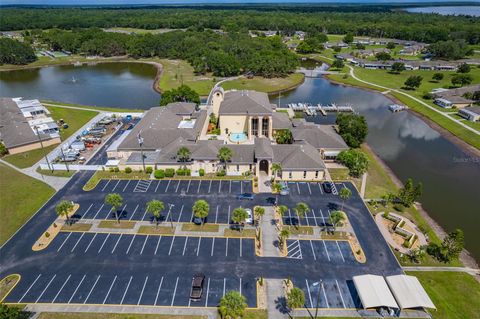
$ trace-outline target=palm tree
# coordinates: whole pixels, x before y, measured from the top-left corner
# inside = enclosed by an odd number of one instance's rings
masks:
[[[192,208],[194,216],[201,219],[202,223],[202,227],[204,223],[204,219],[208,216],[209,212],[209,205],[207,201],[203,200],[197,200],[194,204]]]
[[[226,163],[231,160],[232,156],[233,155],[232,150],[227,147],[221,147],[218,152],[217,157],[224,166],[224,170],[226,170]]]
[[[221,318],[230,319],[235,319],[243,317],[245,310],[247,306],[246,299],[240,292],[233,290],[226,293],[221,299],[219,305],[219,311],[221,315]]]
[[[345,220],[345,216],[343,212],[339,211],[335,211],[331,213],[329,218],[329,222],[333,227],[333,231],[335,232],[336,227],[340,225]]]
[[[55,209],[58,216],[67,218],[66,219],[66,223],[68,224],[70,222],[69,215],[74,206],[72,201],[63,200],[57,205]]]
[[[181,147],[177,152],[177,157],[180,161],[180,162],[184,163],[184,168],[186,168],[186,167],[185,163],[189,161],[190,159],[190,155],[191,155],[190,151],[187,147],[183,146],[185,147]]]
[[[254,213],[256,217],[257,217],[259,221],[261,218],[265,213],[265,208],[260,206],[256,206],[254,210]]]
[[[247,212],[244,208],[240,207],[239,207],[235,209],[234,210],[232,214],[232,221],[241,225],[240,229],[243,230],[243,226],[245,222],[245,221],[248,217],[248,213]]]
[[[297,287],[293,287],[287,294],[287,305],[290,311],[296,308],[300,308],[304,306],[305,304],[305,296],[304,291]]]
[[[350,198],[352,193],[351,190],[346,187],[344,187],[340,190],[339,195],[342,200],[342,204],[341,209],[343,212],[344,203]]]
[[[288,228],[284,228],[280,231],[279,236],[279,242],[282,247],[284,247],[284,245],[285,241],[289,238],[290,234],[291,234],[289,229]]]
[[[158,227],[158,223],[161,216],[161,212],[163,211],[165,207],[163,202],[158,200],[152,200],[147,203],[147,212],[151,213],[153,216],[156,222],[156,226]]]
[[[306,203],[302,202],[299,202],[294,209],[298,216],[301,218],[305,217],[305,216],[307,212],[310,208],[309,207]]]
[[[278,163],[273,163],[271,167],[274,180],[275,180],[275,179],[280,171],[282,170],[281,165]]]
[[[109,193],[111,194],[107,194],[105,198],[105,204],[112,206],[112,210],[114,211],[116,218],[116,219],[119,224],[119,221],[118,208],[122,206],[123,204],[123,200],[122,196],[117,193]]]

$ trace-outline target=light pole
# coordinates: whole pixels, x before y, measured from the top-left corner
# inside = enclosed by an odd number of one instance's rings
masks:
[[[44,147],[43,144],[42,139],[38,130],[38,126],[34,126],[34,128],[35,130],[40,143],[42,151],[44,151]],[[47,163],[47,165],[52,172],[54,171],[53,166],[54,165],[50,165],[50,163],[48,159],[48,154],[45,154],[45,159]]]
[[[143,144],[144,140],[141,134],[142,131],[140,130],[137,135],[137,139],[141,149],[141,154],[143,170],[144,172],[146,171],[145,166],[144,156],[143,149]]]
[[[173,220],[171,215],[171,211],[172,207],[176,206],[174,204],[170,204],[169,202],[168,206],[169,204],[169,210],[167,216],[170,216],[171,227],[172,229],[174,228],[173,224]]]
[[[320,300],[320,290],[322,286],[322,279],[320,279],[319,284],[317,298],[316,302],[315,317],[313,318],[317,319],[318,311]]]
[[[60,148],[62,155],[67,171],[68,173],[69,171],[69,167],[65,157],[65,155],[62,147],[60,147]]]

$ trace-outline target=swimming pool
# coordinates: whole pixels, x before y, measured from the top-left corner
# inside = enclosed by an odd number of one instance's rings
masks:
[[[231,133],[229,138],[231,142],[238,143],[239,143],[243,142],[247,140],[247,135],[244,133]]]

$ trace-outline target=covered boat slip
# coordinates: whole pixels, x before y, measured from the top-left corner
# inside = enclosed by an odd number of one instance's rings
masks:
[[[419,309],[424,308],[437,309],[416,277],[407,275],[400,275],[390,276],[385,278],[381,276],[371,275],[362,275],[353,277],[353,281],[362,303],[364,309],[381,308],[400,309],[398,310],[411,309]]]

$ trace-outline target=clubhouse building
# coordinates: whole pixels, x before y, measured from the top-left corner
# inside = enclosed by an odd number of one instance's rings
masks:
[[[275,105],[270,103],[267,94],[254,91],[225,91],[219,87],[211,92],[207,105],[196,106],[192,103],[172,103],[162,107],[155,107],[147,111],[137,125],[131,130],[124,133],[107,151],[109,158],[117,161],[120,168],[142,169],[143,165],[157,169],[177,169],[185,167],[191,170],[192,176],[198,176],[201,169],[207,174],[224,170],[227,175],[253,174],[259,177],[268,178],[272,177],[272,164],[280,164],[281,170],[275,174],[280,178],[286,180],[323,180],[326,172],[325,161],[331,160],[348,147],[332,125],[320,125],[307,122],[302,119],[290,119],[287,113],[279,111]],[[224,147],[231,149],[231,158],[225,163],[220,162],[218,158],[219,150]],[[275,137],[283,131],[291,131],[291,138],[287,144],[278,144]],[[189,160],[180,160],[177,154],[181,147],[186,147],[190,153]],[[140,147],[139,136],[143,142]]]

